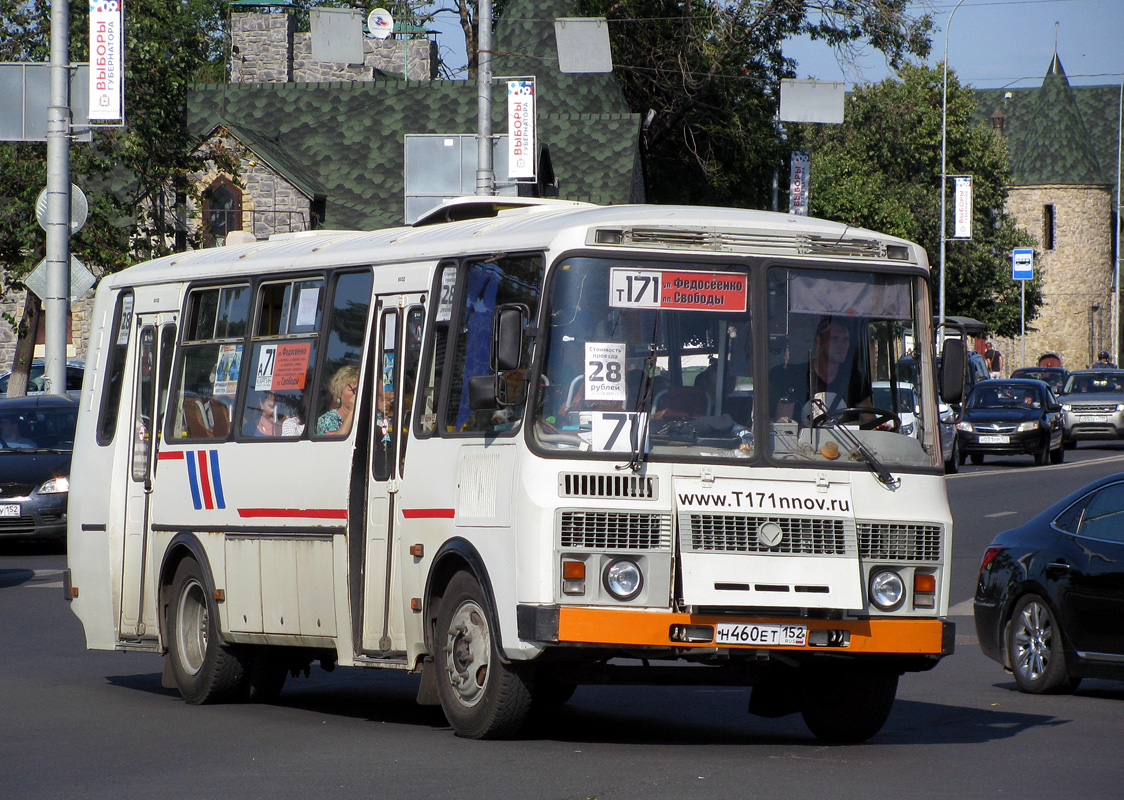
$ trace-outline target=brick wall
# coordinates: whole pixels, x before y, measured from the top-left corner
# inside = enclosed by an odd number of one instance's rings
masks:
[[[1113,203],[1111,186],[1047,186],[1010,187],[1006,206],[1021,228],[1036,238],[1036,273],[1042,275],[1044,303],[1037,318],[1028,324],[1037,329],[1026,334],[1026,366],[1035,365],[1039,354],[1046,351],[1058,352],[1067,368],[1082,368],[1091,364],[1100,349],[1112,350]],[[1005,373],[1022,365],[1020,339],[997,340],[1006,359]],[[1045,208],[1048,204],[1054,206],[1054,250],[1045,250]]]

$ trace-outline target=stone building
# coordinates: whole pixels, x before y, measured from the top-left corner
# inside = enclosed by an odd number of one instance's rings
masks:
[[[1025,336],[1026,365],[1022,363],[1020,339],[996,340],[1006,359],[1005,373],[1020,366],[1036,364],[1040,353],[1057,352],[1068,369],[1092,365],[1100,350],[1113,350],[1113,279],[1118,253],[1116,199],[1119,86],[1070,86],[1059,58],[1054,55],[1040,88],[979,91],[978,118],[988,119],[1006,138],[1011,156],[1012,179],[1006,206],[1020,226],[1036,238],[1035,268],[1042,277],[1044,305]]]

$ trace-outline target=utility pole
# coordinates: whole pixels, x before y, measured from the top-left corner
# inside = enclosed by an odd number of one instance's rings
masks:
[[[478,51],[477,74],[478,109],[478,166],[476,174],[476,195],[495,195],[495,178],[493,164],[492,135],[492,0],[478,0]]]
[[[69,167],[70,121],[69,0],[51,0],[51,17],[50,102],[47,125],[47,178],[46,249],[47,287],[44,308],[46,322],[45,351],[45,375],[48,392],[63,395],[66,391],[66,331],[69,306],[70,272],[70,185]]]

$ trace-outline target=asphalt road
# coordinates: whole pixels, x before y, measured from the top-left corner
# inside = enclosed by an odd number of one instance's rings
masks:
[[[1013,680],[976,648],[969,606],[981,551],[995,532],[1019,523],[1056,498],[1100,476],[1124,470],[1124,445],[1082,446],[1063,465],[1034,467],[1029,457],[970,466],[947,482],[957,524],[953,592],[958,651],[929,673],[904,675],[893,714],[879,735],[863,746],[827,747],[813,739],[797,716],[772,721],[746,715],[747,690],[730,688],[581,687],[566,707],[539,720],[520,742],[473,742],[455,738],[438,710],[414,705],[415,677],[391,672],[347,668],[290,681],[276,705],[191,707],[160,685],[161,660],[153,655],[86,651],[80,626],[61,597],[62,554],[0,542],[0,798],[256,798],[269,799],[330,795],[357,798],[760,798],[790,795],[802,798],[934,797],[1118,798],[1124,790],[1124,683],[1086,680],[1074,696],[1036,697],[1017,693]]]

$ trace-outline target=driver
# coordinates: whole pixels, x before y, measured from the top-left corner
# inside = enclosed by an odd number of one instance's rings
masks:
[[[809,360],[775,368],[770,375],[771,394],[774,398],[773,409],[775,420],[798,420],[805,425],[824,413],[836,412],[846,408],[873,407],[870,381],[858,358],[858,348],[852,346],[851,327],[842,319],[828,316],[820,320],[813,337]],[[824,406],[812,405],[813,400],[819,400]]]

